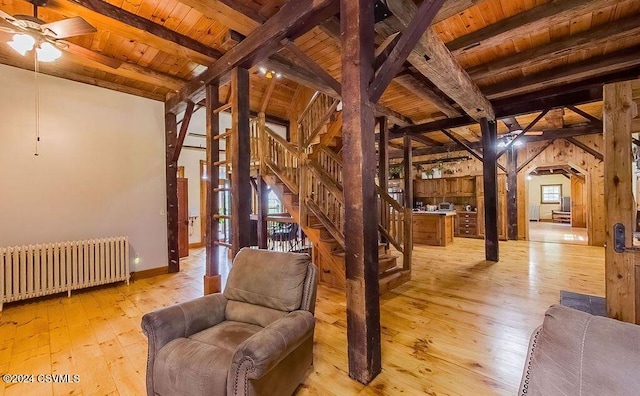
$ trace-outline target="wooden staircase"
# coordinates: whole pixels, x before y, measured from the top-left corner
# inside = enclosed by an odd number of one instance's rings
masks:
[[[319,266],[319,280],[324,283],[342,289],[346,288],[344,218],[344,196],[342,190],[342,159],[340,154],[342,143],[342,112],[336,111],[337,100],[317,92],[298,120],[298,145],[291,144],[263,124],[259,124],[261,169],[259,173],[276,194],[292,217],[300,226],[313,245],[314,262]],[[409,280],[411,272],[410,267],[411,253],[410,238],[404,238],[406,227],[400,225],[410,221],[410,213],[381,190],[379,196],[380,215],[380,234],[388,243],[379,243],[378,259],[381,294]],[[399,256],[389,250],[390,243],[402,256],[402,265],[398,264]]]

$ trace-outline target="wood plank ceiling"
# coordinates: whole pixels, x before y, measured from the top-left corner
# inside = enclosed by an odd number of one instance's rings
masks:
[[[449,0],[438,14],[431,28],[487,98],[493,102],[514,96],[565,85],[622,71],[640,76],[640,0]],[[97,28],[97,33],[70,39],[75,44],[123,62],[120,68],[114,69],[68,53],[55,62],[41,65],[41,72],[158,100],[162,100],[202,72],[234,43],[228,41],[230,28],[245,35],[276,13],[286,0],[108,0],[111,9],[125,11],[140,18],[134,24],[129,16],[119,16],[120,21],[91,10],[104,10],[104,0],[50,0],[39,11],[39,16],[45,23],[80,15]],[[382,105],[406,117],[416,124],[464,114],[458,106],[411,65],[388,86],[380,101]],[[341,79],[339,28],[334,20],[317,27],[295,40],[295,45],[337,80]],[[286,73],[277,82],[267,108],[268,114],[285,119],[299,85]],[[533,130],[587,123],[586,118],[566,109],[560,116],[545,115]],[[255,67],[251,70],[251,108],[258,112],[270,83]],[[32,69],[33,58],[20,56],[2,42],[0,48],[0,63]],[[32,14],[32,5],[25,0],[0,0],[0,9],[10,14]],[[476,125],[452,129],[456,135],[469,142],[479,141],[480,131]],[[413,144],[417,146],[451,142],[445,134],[437,132],[428,135],[431,140]],[[602,108],[600,101],[578,106],[589,114],[600,116]],[[277,54],[301,70],[300,61],[286,48]],[[538,112],[518,116],[517,121],[524,127],[537,116]],[[180,40],[158,33],[158,29],[178,33]],[[499,133],[508,133],[508,128],[500,122]],[[6,41],[11,37],[1,33],[0,41]],[[227,88],[223,87],[221,98],[227,98]]]

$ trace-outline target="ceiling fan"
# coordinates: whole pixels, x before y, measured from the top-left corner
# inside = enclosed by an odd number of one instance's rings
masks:
[[[33,6],[33,16],[25,15],[10,15],[0,9],[0,33],[13,34],[13,40],[6,43],[23,56],[29,51],[35,48],[37,60],[41,62],[52,62],[59,58],[62,54],[61,50],[69,52],[95,61],[116,69],[122,64],[120,61],[100,54],[63,39],[97,32],[96,28],[80,17],[74,17],[47,23],[38,18],[38,7],[46,5],[46,0],[28,0]]]

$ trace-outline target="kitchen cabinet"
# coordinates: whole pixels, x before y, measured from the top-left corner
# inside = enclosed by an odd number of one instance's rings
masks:
[[[439,246],[446,246],[454,241],[454,227],[456,212],[414,212],[412,215],[413,239],[414,244],[421,244]]]
[[[469,211],[457,211],[456,226],[456,236],[465,237],[469,237],[473,238],[477,237],[478,233],[477,226],[478,213]]]
[[[476,183],[475,177],[471,177],[459,177],[428,179],[422,179],[414,180],[414,196],[418,198],[429,198],[433,197],[437,198],[456,197],[475,197]]]

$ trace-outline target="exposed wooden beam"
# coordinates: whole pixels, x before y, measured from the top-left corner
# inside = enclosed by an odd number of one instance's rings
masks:
[[[550,109],[544,117],[547,122],[552,126],[556,128],[560,128],[564,126],[564,108],[557,108],[555,109]]]
[[[219,86],[215,84],[208,84],[205,92],[206,126],[206,189],[205,218],[200,220],[205,222],[205,233],[203,237],[205,242],[205,260],[204,295],[221,292],[220,259],[220,247],[218,243],[219,227],[219,220],[213,216],[219,213],[219,194],[216,190],[219,186],[219,168],[214,164],[220,160],[220,140],[216,138],[220,133],[219,118],[219,113],[214,111],[220,105],[219,94]]]
[[[640,46],[636,46],[617,51],[612,53],[591,58],[581,62],[571,63],[524,77],[506,81],[484,88],[483,91],[491,100],[529,92],[544,88],[563,85],[568,83],[581,81],[589,78],[624,70],[640,65],[640,59],[637,55],[640,51]]]
[[[270,82],[269,83],[268,87],[262,100],[262,103],[260,107],[260,111],[261,113],[265,113],[267,109],[269,101],[274,90],[277,80],[276,78],[272,78]]]
[[[550,108],[560,107],[575,104],[587,103],[597,101],[602,99],[602,90],[598,87],[576,91],[572,91],[568,93],[559,92],[555,89],[549,90],[544,90],[523,95],[508,99],[495,101],[494,107],[496,111],[497,118],[526,114]],[[390,138],[396,138],[400,137],[404,134],[422,134],[422,133],[471,125],[477,122],[467,115],[455,118],[440,120],[398,128],[391,133]]]
[[[410,91],[417,96],[431,103],[448,117],[456,117],[461,115],[460,112],[434,92],[429,88],[423,84],[410,74],[403,74],[395,78],[394,81]]]
[[[497,171],[497,126],[495,122],[482,118],[480,121],[482,132],[483,162],[484,213],[485,231],[485,256],[487,261],[499,262],[498,227],[498,194]]]
[[[588,153],[600,161],[604,161],[604,157],[602,153],[601,153],[589,146],[579,140],[578,140],[573,137],[568,137],[564,139],[581,149]]]
[[[257,232],[258,242],[258,248],[263,249],[268,249],[268,229],[267,225],[268,207],[268,196],[270,191],[262,175],[258,174],[257,179],[258,212],[258,217],[257,224],[258,228]]]
[[[395,46],[399,40],[401,35],[399,31],[398,33],[388,36],[377,48],[376,46],[375,54],[374,69],[379,69],[382,64],[386,61],[393,50]]]
[[[620,223],[625,227],[624,246],[632,246],[634,237],[636,206],[633,194],[633,182],[631,132],[631,123],[635,115],[635,104],[632,97],[631,82],[623,82],[604,86],[604,109],[603,113],[605,158],[604,165],[604,189],[606,209],[605,213],[606,235],[605,262],[606,296],[607,316],[630,323],[640,324],[640,307],[636,307],[636,296],[639,292],[636,288],[639,284],[636,278],[636,258],[638,253],[628,252],[615,252],[614,225]]]
[[[219,0],[181,0],[182,3],[197,10],[206,16],[219,22],[223,25],[246,36],[249,34],[268,19],[264,17],[239,1]]]
[[[343,171],[344,181],[345,218],[349,219],[344,226],[344,233],[350,237],[346,239],[345,254],[348,356],[349,360],[349,375],[365,385],[375,378],[381,371],[380,307],[379,302],[377,217],[370,214],[377,212],[377,202],[374,182],[376,166],[374,132],[374,113],[368,93],[369,84],[374,75],[373,26],[374,21],[373,4],[370,0],[341,0],[342,60],[342,84],[344,88],[343,107],[343,156],[351,160],[345,161]]]
[[[250,233],[245,231],[251,228],[250,216],[251,208],[251,200],[246,198],[251,196],[250,171],[250,139],[249,116],[249,74],[247,69],[235,68],[232,72],[232,80],[235,87],[231,98],[232,108],[232,122],[231,159],[232,163],[231,182],[232,189],[231,196],[231,238],[232,244],[231,251],[234,258],[241,248],[250,246]]]
[[[558,25],[580,15],[595,11],[603,7],[603,2],[599,0],[555,0],[522,12],[481,29],[458,38],[448,43],[447,47],[455,54],[464,51],[471,51],[483,49],[499,44],[510,38],[524,36],[533,31],[539,31],[545,28]]]
[[[374,103],[376,115],[385,117],[390,121],[397,125],[402,127],[406,126],[413,125],[413,121],[409,118],[384,106],[379,103]],[[336,17],[332,17],[320,25],[320,29],[334,39],[336,45],[340,46],[342,45],[340,29],[340,22]],[[337,93],[325,84],[319,84],[316,80],[312,85],[306,84],[304,80],[300,79],[299,81],[291,80],[301,84],[309,86],[317,90],[332,96],[337,95]]]
[[[544,145],[539,147],[535,154],[530,157],[523,163],[517,167],[516,172],[518,173],[527,166],[537,157],[545,150],[555,142],[555,139],[551,139]]]
[[[549,62],[550,59],[555,59],[602,45],[640,35],[640,19],[635,15],[615,22],[607,24],[579,33],[570,35],[563,39],[552,41],[548,44],[540,46],[467,69],[470,76],[476,81],[485,78],[517,70],[523,67],[530,67]]]
[[[162,51],[178,57],[188,57],[199,64],[206,65],[221,56],[220,52],[189,37],[178,33],[161,25],[127,11],[102,0],[51,0],[47,3],[47,7],[66,16],[81,16],[91,23],[98,26],[105,25],[105,16],[120,23],[109,23],[107,29],[129,39],[133,39]]]
[[[415,141],[426,145],[427,146],[442,146],[442,143],[423,135],[413,134],[415,135],[410,135],[411,139]]]
[[[524,128],[520,134],[519,134],[512,140],[501,150],[497,153],[497,158],[500,158],[509,148],[514,147],[516,142],[522,139],[526,136],[526,132],[530,131],[551,109],[546,109],[536,117],[528,126]]]
[[[167,232],[168,264],[168,270],[170,273],[179,272],[180,268],[178,242],[178,211],[177,162],[173,158],[177,140],[177,126],[175,113],[165,112],[165,166],[166,188],[166,210]]]
[[[580,109],[575,106],[567,106],[570,110],[579,115],[596,124],[597,125],[602,125],[602,120],[601,120],[594,116]]]
[[[293,54],[297,58],[313,73],[318,77],[327,85],[333,89],[338,95],[341,95],[342,89],[341,84],[335,79],[312,59],[301,50],[290,40],[285,38],[282,42],[283,46]]]
[[[321,21],[329,17],[337,12],[337,0],[298,0],[294,2],[287,2],[276,14],[254,30],[240,43],[226,53],[216,62],[210,65],[207,70],[192,80],[177,93],[167,99],[167,107],[174,110],[178,104],[187,100],[199,101],[204,89],[204,85],[219,78],[235,66],[249,67],[273,54],[281,46],[280,41],[286,37],[293,39],[304,33]]]
[[[559,139],[578,136],[602,133],[602,128],[594,125],[582,125],[576,127],[556,128],[544,130],[542,135],[538,136],[527,136],[526,139],[527,143]],[[446,144],[441,146],[420,148],[414,149],[414,156],[430,155],[462,150],[463,148],[456,143],[454,144]],[[475,150],[479,150],[483,148],[480,141],[466,144],[471,148]],[[390,152],[390,158],[400,158],[401,156],[399,152]]]
[[[518,221],[517,182],[517,162],[518,152],[515,146],[513,146],[508,150],[507,161],[507,228],[508,240],[518,240]]]
[[[447,129],[471,125],[477,123],[474,119],[466,115],[448,119],[446,119],[433,121],[421,124],[398,128],[391,133],[390,138],[397,138],[401,137],[405,134],[422,134],[426,132],[438,131],[442,129]]]
[[[483,161],[483,157],[481,156],[472,148],[466,143],[457,138],[453,133],[451,133],[445,129],[442,129],[441,132],[443,133],[453,141],[467,151],[473,156],[477,159],[482,162]]]
[[[386,119],[385,117],[380,117],[376,120],[379,126],[379,132],[378,151],[379,155],[378,166],[378,174],[379,184],[383,191],[388,191],[389,168],[389,154],[388,150],[389,136],[389,132]],[[382,224],[387,224],[383,220]]]
[[[164,101],[164,95],[135,88],[130,86],[98,79],[81,73],[74,70],[75,63],[63,57],[55,62],[39,64],[39,73],[53,76],[100,87],[158,101]],[[7,56],[0,49],[0,63],[11,66],[27,70],[33,70],[33,62],[22,57],[17,57],[13,55]]]
[[[506,118],[501,118],[501,120],[505,125],[508,129],[511,132],[519,130],[522,130],[522,127],[515,117],[504,117]]]
[[[370,85],[369,89],[372,102],[377,102],[388,85],[402,68],[405,61],[420,39],[425,31],[431,23],[437,12],[445,1],[443,0],[425,0],[413,13],[404,20],[404,27],[402,30],[402,35],[385,61],[379,68],[373,81]],[[395,14],[400,10],[397,7],[391,11]],[[390,0],[391,3],[396,0]],[[415,6],[413,2],[410,3]]]
[[[176,162],[178,161],[187,133],[191,118],[193,114],[195,105],[193,102],[188,102],[181,124],[180,130],[178,136],[172,159]]]
[[[428,28],[420,38],[414,49],[409,55],[407,60],[445,94],[461,106],[464,111],[476,120],[485,117],[489,119],[495,119],[491,104],[449,51],[439,37],[432,29]],[[410,0],[388,0],[388,6],[395,15],[386,19],[375,27],[382,38],[406,28],[416,14],[417,6]]]

